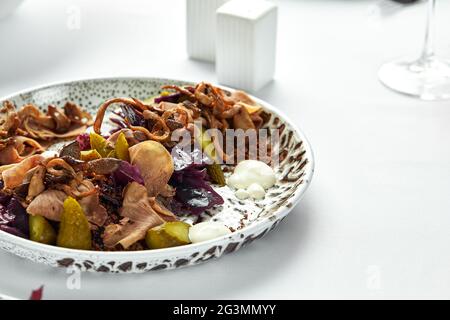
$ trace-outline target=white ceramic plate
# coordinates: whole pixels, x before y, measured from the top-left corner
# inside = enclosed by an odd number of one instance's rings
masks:
[[[314,162],[311,148],[303,133],[290,122],[286,116],[264,101],[254,98],[271,116],[266,126],[280,129],[280,149],[284,154],[284,158],[276,169],[278,184],[269,190],[264,200],[257,201],[249,200],[239,201],[227,187],[215,189],[224,197],[225,204],[201,215],[202,220],[215,219],[237,230],[231,234],[205,242],[172,248],[153,250],[113,252],[75,250],[40,244],[0,231],[0,248],[27,259],[52,266],[65,267],[73,266],[85,271],[125,273],[178,268],[197,264],[235,251],[247,244],[262,237],[277,226],[280,222],[298,202],[310,183],[313,174]],[[33,103],[44,109],[49,104],[61,105],[67,101],[72,101],[86,108],[90,113],[95,114],[98,106],[106,99],[121,96],[143,99],[158,94],[162,85],[169,84],[185,85],[193,83],[175,80],[148,78],[110,78],[84,80],[55,84],[28,90],[0,99],[0,101],[8,99],[14,101],[18,107],[26,103]]]

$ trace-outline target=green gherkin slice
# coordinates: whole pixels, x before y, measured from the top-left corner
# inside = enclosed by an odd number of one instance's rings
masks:
[[[57,246],[75,249],[91,250],[91,232],[89,223],[79,203],[73,197],[68,197],[63,203],[64,210],[61,219],[57,240]]]
[[[90,142],[91,148],[95,150],[100,154],[102,158],[104,158],[108,157],[111,152],[114,151],[112,147],[108,145],[108,143],[106,139],[100,135],[94,132],[90,132]]]
[[[55,244],[56,240],[56,232],[47,220],[43,216],[37,215],[30,215],[29,218],[30,240],[41,243],[51,245]]]
[[[189,231],[190,225],[184,222],[180,221],[176,221],[174,222],[167,222],[161,225],[148,230],[146,237],[146,241],[147,245],[150,249],[158,249],[190,244],[189,235]]]

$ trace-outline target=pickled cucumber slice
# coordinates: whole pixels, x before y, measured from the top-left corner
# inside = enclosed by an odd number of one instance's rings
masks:
[[[80,154],[80,159],[83,161],[90,161],[102,158],[100,154],[99,154],[97,150],[93,149],[91,150],[81,151]]]
[[[95,150],[104,158],[108,157],[108,156],[113,149],[110,145],[109,147],[107,140],[100,135],[94,132],[90,132],[90,140],[91,148]]]
[[[57,246],[75,249],[91,250],[91,233],[89,223],[79,203],[73,197],[68,197],[64,202],[63,206],[64,210],[61,217],[60,227],[57,238]]]
[[[147,245],[150,249],[158,249],[171,247],[185,245],[190,243],[189,236],[189,231],[190,225],[184,222],[178,221],[174,222],[167,222],[161,225],[148,230],[146,237],[146,241]]]
[[[220,164],[217,163],[217,157],[215,148],[212,140],[210,136],[204,128],[200,128],[199,134],[197,138],[201,146],[202,150],[208,157],[214,161],[214,163],[207,165],[207,171],[213,182],[221,186],[225,186],[225,178]]]
[[[213,164],[207,165],[207,170],[208,174],[214,183],[216,183],[220,186],[225,186],[226,183],[223,171],[220,164],[215,163]]]
[[[216,161],[216,153],[214,145],[211,137],[204,128],[200,128],[199,136],[197,138],[203,151],[208,157],[214,161]]]
[[[115,150],[111,150],[107,155],[106,158],[117,158]]]
[[[29,218],[30,240],[41,243],[51,245],[55,244],[56,240],[56,232],[47,220],[43,216],[37,215],[30,215]]]
[[[123,132],[121,132],[118,137],[115,147],[115,155],[118,159],[123,160],[128,162],[130,161],[129,152],[129,145]]]

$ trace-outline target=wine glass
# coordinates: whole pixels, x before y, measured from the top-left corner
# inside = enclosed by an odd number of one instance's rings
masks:
[[[426,100],[437,100],[450,99],[450,62],[446,60],[438,58],[435,54],[434,47],[434,36],[435,20],[434,20],[436,0],[428,0],[428,7],[427,22],[424,45],[420,57],[415,59],[402,58],[385,64],[380,68],[378,75],[381,82],[386,86],[398,92],[406,94]]]

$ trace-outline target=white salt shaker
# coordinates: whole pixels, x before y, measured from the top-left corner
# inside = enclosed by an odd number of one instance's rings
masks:
[[[275,4],[264,0],[231,0],[217,10],[216,47],[216,70],[219,82],[225,85],[249,91],[257,91],[273,79],[275,68],[276,36],[277,30],[277,8]]]
[[[216,21],[216,9],[229,0],[187,0],[186,5],[187,37],[187,50],[189,57],[200,60],[214,62],[215,58]]]

